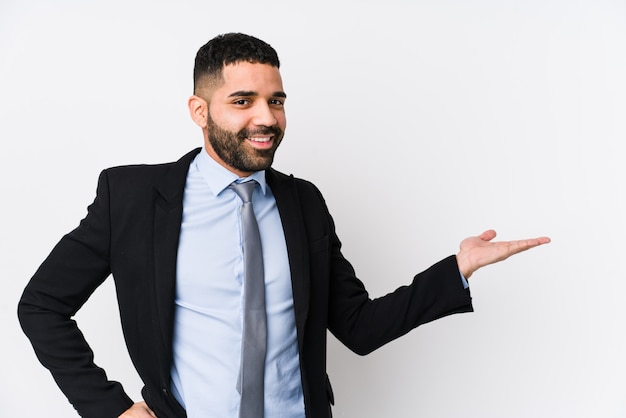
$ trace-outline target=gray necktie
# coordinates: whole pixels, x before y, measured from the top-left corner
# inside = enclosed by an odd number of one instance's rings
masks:
[[[234,183],[230,186],[243,201],[242,215],[244,270],[243,294],[244,298],[242,347],[240,371],[237,388],[241,395],[240,418],[262,418],[264,411],[264,375],[267,332],[265,302],[264,271],[260,235],[251,200],[253,191],[258,182],[250,181],[243,183]]]

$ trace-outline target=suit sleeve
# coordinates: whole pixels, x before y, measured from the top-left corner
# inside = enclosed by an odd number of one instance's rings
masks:
[[[92,351],[76,323],[72,318],[93,292],[110,274],[110,243],[109,186],[106,171],[100,175],[95,201],[88,208],[88,212],[77,228],[62,238],[36,272],[26,287],[18,306],[18,315],[23,330],[30,340],[40,362],[49,369],[57,384],[81,416],[92,418],[110,418],[118,416],[133,404],[118,382],[109,381],[103,369],[95,365]]]
[[[331,299],[329,309],[329,329],[345,345],[357,354],[365,355],[421,325],[452,314],[473,311],[469,290],[464,288],[459,275],[455,257],[450,256],[415,276],[411,284],[400,288],[382,297],[370,299],[362,283],[354,275],[332,280]]]
[[[371,299],[363,283],[358,279],[352,266],[341,254],[341,243],[335,232],[334,223],[324,203],[325,210],[328,217],[330,236],[329,263],[330,267],[329,286],[328,325],[330,331],[345,345],[357,354],[364,355],[405,334],[418,326],[451,314],[473,311],[469,289],[464,288],[455,256],[449,256],[414,277],[412,282],[382,297]]]

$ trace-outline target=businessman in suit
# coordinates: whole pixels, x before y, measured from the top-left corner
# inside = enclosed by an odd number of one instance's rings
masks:
[[[212,39],[197,52],[194,70],[194,93],[188,101],[191,118],[203,131],[204,145],[170,164],[114,167],[101,172],[96,197],[79,226],[61,239],[27,285],[18,308],[20,321],[40,360],[81,416],[93,418],[272,417],[331,417],[332,392],[326,372],[326,341],[327,329],[357,354],[366,354],[422,324],[450,314],[473,311],[467,281],[475,270],[549,241],[548,237],[506,242],[492,242],[496,232],[490,230],[462,241],[458,254],[447,257],[416,276],[411,283],[383,297],[372,300],[343,253],[330,214],[318,189],[312,183],[280,173],[270,167],[286,126],[284,107],[286,98],[281,79],[277,54],[269,44],[245,34],[225,34]],[[254,180],[251,198],[262,250],[266,326],[260,407],[250,412],[243,412],[240,378],[246,373],[242,363],[243,325],[245,260],[242,221],[244,201],[232,186]],[[114,278],[125,340],[134,365],[144,383],[143,401],[134,403],[117,382],[109,381],[104,371],[94,364],[92,352],[72,317],[110,274]]]

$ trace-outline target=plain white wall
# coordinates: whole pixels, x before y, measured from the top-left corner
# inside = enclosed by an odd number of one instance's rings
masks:
[[[626,137],[626,8],[624,1],[587,0],[359,1],[273,2],[143,1],[1,0],[0,9],[0,189],[2,196],[0,248],[2,355],[0,393],[0,416],[66,418],[74,413],[46,370],[39,365],[15,318],[16,305],[24,285],[59,238],[77,225],[94,196],[97,175],[103,167],[128,163],[171,161],[201,143],[200,132],[187,116],[186,100],[190,93],[193,58],[198,47],[217,34],[237,30],[258,36],[275,46],[281,56],[289,125],[274,167],[314,181],[325,194],[347,254],[374,297],[410,281],[414,274],[455,251],[460,240],[493,226],[504,240],[550,234],[554,243],[480,271],[470,280],[476,313],[448,318],[426,325],[366,357],[357,357],[331,339],[329,372],[335,388],[337,417],[510,417],[626,417],[626,375],[624,239],[626,235],[623,142]],[[111,280],[101,287],[77,317],[94,348],[97,361],[137,399],[140,385],[124,350]]]

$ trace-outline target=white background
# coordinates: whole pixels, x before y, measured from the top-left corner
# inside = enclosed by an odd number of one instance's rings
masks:
[[[626,395],[625,169],[623,143],[626,138],[626,2],[601,0],[347,1],[142,1],[0,0],[0,190],[2,197],[0,235],[0,326],[2,330],[0,416],[66,418],[75,413],[36,358],[15,317],[16,305],[24,285],[59,238],[78,224],[94,195],[99,170],[117,164],[172,161],[202,143],[200,131],[187,116],[186,101],[191,92],[193,59],[198,48],[218,33],[238,31],[254,34],[275,46],[281,59],[289,126],[274,167],[314,181],[326,196],[346,252],[373,296],[380,296],[411,280],[413,274],[455,251],[461,239],[494,227],[505,240],[549,234],[553,243],[478,272],[470,281],[476,313],[447,318],[424,326],[366,357],[355,356],[331,338],[329,345],[329,372],[336,392],[336,417],[520,418],[525,417],[626,417]],[[96,353],[96,360],[138,400],[140,385],[124,349],[111,280],[101,287],[77,317]]]

